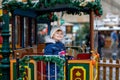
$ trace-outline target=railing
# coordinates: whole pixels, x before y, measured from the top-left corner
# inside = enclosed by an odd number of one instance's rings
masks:
[[[52,65],[50,63],[52,62],[48,62],[44,63],[43,61],[39,61],[38,64],[37,68],[38,66],[37,74],[37,80],[52,80],[53,79],[57,80],[59,79],[57,78],[62,76],[58,74],[60,73],[56,71],[58,71],[58,67],[56,63],[52,63]],[[51,65],[52,66],[52,70],[51,67]],[[54,69],[53,67],[54,64]],[[46,70],[47,68],[47,72]],[[47,65],[47,66],[46,67],[46,65]],[[51,73],[52,73],[52,74],[51,75]]]
[[[60,56],[55,56],[51,55],[53,56],[37,55],[38,56],[34,55],[30,56],[31,55],[26,55],[28,56],[24,56],[21,60],[20,58],[19,65],[22,67],[18,69],[21,70],[18,72],[22,72],[19,74],[23,74],[21,75],[19,75],[17,80],[21,80],[21,78],[24,79],[22,78],[26,79],[26,78],[30,80],[32,80],[31,77],[23,75],[24,74],[25,72],[25,70],[26,66],[30,67],[29,64],[30,64],[30,60],[33,60],[37,62],[37,71],[36,69],[37,73],[37,79],[34,78],[34,80],[47,80],[45,79],[50,80],[54,78],[54,80],[64,80],[64,66],[65,60],[64,59],[59,57]],[[51,73],[55,74],[53,75],[51,75]],[[51,70],[52,67],[52,71]],[[58,71],[60,72],[57,72]]]
[[[21,68],[25,68],[26,66],[31,67],[29,66],[28,66],[30,62],[30,60],[35,60],[33,61],[37,62],[37,69],[36,71],[37,75],[37,79],[33,79],[36,80],[46,80],[47,77],[48,79],[49,80],[50,80],[51,77],[54,77],[55,79],[56,80],[64,80],[66,76],[65,75],[64,70],[63,68],[65,64],[65,60],[57,56],[47,56],[39,55],[35,55],[31,54],[33,55],[26,55],[24,58],[20,59],[19,64],[22,67],[18,70],[26,70]],[[97,80],[120,80],[120,61],[119,59],[115,60],[111,59],[107,59],[103,58],[105,59],[99,61],[98,68],[98,75]],[[50,69],[50,62],[53,62],[55,65],[54,71],[55,75],[51,76],[49,72],[51,72]],[[27,76],[23,75],[25,76],[23,76],[21,75],[17,77],[21,77],[17,80],[21,80],[19,79],[22,78],[26,78],[30,76]],[[61,71],[59,72],[61,73],[57,73],[57,68],[59,67]],[[47,71],[48,69],[48,73],[46,73],[46,68],[48,68]],[[23,72],[19,74],[25,73],[25,71],[21,71]],[[48,67],[45,66],[48,65]],[[60,76],[61,78],[58,77]],[[13,80],[15,79],[10,79]]]
[[[96,80],[120,80],[120,60],[119,59],[115,60],[111,59],[108,60],[104,58],[102,61],[101,59],[98,65],[98,79]]]

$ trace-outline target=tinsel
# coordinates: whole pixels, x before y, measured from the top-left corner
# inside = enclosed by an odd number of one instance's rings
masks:
[[[43,14],[45,15],[38,16],[37,18],[38,22],[40,20],[44,20],[52,22],[59,20],[58,19],[57,15],[53,14],[54,15],[47,14]]]
[[[68,4],[69,6],[67,7],[71,8],[65,11],[69,14],[77,15],[75,14],[80,15],[81,15],[81,11],[82,12],[85,14],[89,14],[91,10],[93,10],[95,14],[95,15],[99,16],[102,15],[103,11],[102,13],[103,9],[102,11],[102,6],[100,2],[100,0],[90,1],[83,1],[73,0],[75,1],[67,0],[40,0],[36,2],[32,2],[31,0],[27,0],[27,1],[26,3],[20,2],[16,1],[18,0],[13,0],[7,1],[7,0],[2,3],[3,5],[2,4],[3,9],[8,9],[6,10],[12,11],[16,9],[17,8],[25,10],[27,9],[31,9],[39,11],[42,10],[46,9],[50,7],[53,8],[51,11],[55,12],[57,10],[55,9],[54,11],[54,7],[55,8],[61,5],[66,4],[64,5]],[[48,12],[45,13],[47,13],[51,12],[50,11],[49,9]],[[60,8],[61,7],[57,8],[60,9]],[[97,10],[97,14],[96,12]],[[62,11],[62,8],[61,9]]]

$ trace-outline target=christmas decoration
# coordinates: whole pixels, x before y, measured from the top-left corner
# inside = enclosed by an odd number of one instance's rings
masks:
[[[64,70],[63,69],[65,61],[64,59],[59,57],[60,56],[25,56],[24,58],[19,61],[20,65],[20,76],[18,80],[22,80],[26,75],[25,68],[25,66],[29,64],[30,59],[32,59],[36,61],[38,61],[51,62],[58,64],[57,65],[60,69],[60,71],[58,75],[60,76],[57,80],[64,80]],[[62,78],[63,79],[61,79],[61,78]]]
[[[43,20],[53,22],[58,20],[58,19],[57,15],[53,14],[43,14],[45,15],[38,16],[37,18],[38,22],[39,20]]]
[[[75,14],[81,15],[81,12],[85,14],[90,14],[90,11],[93,10],[96,15],[97,16],[103,15],[102,14],[102,7],[100,3],[100,0],[90,1],[88,1],[84,0],[86,1],[82,1],[74,0],[75,1],[67,0],[49,0],[51,1],[45,0],[41,0],[34,2],[33,2],[30,0],[27,1],[27,3],[14,0],[7,1],[7,0],[3,2],[3,9],[7,9],[7,10],[12,12],[13,11],[18,8],[24,10],[36,10],[34,11],[38,12],[42,14],[45,13],[49,13],[53,12],[57,11],[55,12],[61,11],[65,11],[69,14],[77,15]]]

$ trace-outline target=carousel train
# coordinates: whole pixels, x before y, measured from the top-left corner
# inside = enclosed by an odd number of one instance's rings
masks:
[[[72,60],[68,60],[69,54],[65,56],[65,60],[60,58],[57,56],[44,56],[44,54],[43,50],[45,46],[45,44],[38,43],[38,24],[43,23],[48,24],[48,28],[44,30],[49,32],[47,33],[49,34],[51,28],[50,23],[55,19],[56,19],[54,15],[53,16],[53,12],[57,11],[58,12],[62,11],[66,11],[69,13],[79,12],[80,9],[77,9],[74,5],[70,7],[67,5],[65,6],[60,4],[60,6],[56,5],[56,7],[53,7],[49,8],[50,4],[45,4],[47,3],[41,0],[33,4],[30,0],[26,0],[28,1],[23,3],[12,0],[8,2],[3,1],[3,27],[2,31],[3,43],[1,46],[1,55],[2,53],[1,60],[1,65],[3,70],[1,71],[1,79],[3,80],[7,72],[7,76],[11,75],[10,76],[10,80],[46,80],[46,76],[50,80],[50,76],[45,74],[49,74],[51,73],[46,73],[46,64],[48,64],[51,62],[56,63],[54,64],[60,68],[60,72],[58,74],[56,71],[56,67],[55,69],[55,73],[57,73],[51,77],[55,77],[55,80],[93,80],[97,79],[97,69],[98,65],[97,64],[99,56],[97,52],[97,51],[94,50],[94,47],[93,42],[94,44],[93,35],[94,31],[93,30],[93,26],[94,12],[98,17],[99,13],[100,12],[97,12],[91,8],[90,9],[88,13],[89,13],[90,17],[90,29],[91,35],[90,33],[91,38],[90,43],[91,43],[90,47],[91,47],[90,53],[82,53],[78,54],[76,58]],[[87,5],[92,5],[93,2],[98,3],[97,0],[93,1],[91,0],[90,4]],[[9,68],[10,70],[10,74],[6,71],[4,73],[4,70],[8,70]],[[43,2],[44,2],[44,4],[43,5],[38,4]],[[63,4],[67,2],[63,0]],[[46,6],[40,8],[39,10],[40,6]],[[50,1],[48,0],[44,0],[48,2]],[[9,11],[11,15],[9,16]],[[81,11],[85,12],[84,10]],[[3,67],[6,66],[7,64],[7,67]],[[43,15],[43,17],[40,16]],[[6,80],[8,80],[7,77]],[[60,77],[57,76],[59,75]]]
[[[98,75],[97,74],[94,70],[95,68],[97,71],[97,62],[98,56],[97,52],[93,51],[92,53],[96,55],[92,55],[91,53],[81,53],[73,57],[76,59],[72,60],[66,59],[67,60],[63,63],[62,60],[57,57],[58,59],[57,61],[55,56],[47,57],[43,56],[44,54],[43,50],[45,46],[45,43],[38,43],[38,34],[37,27],[36,25],[40,22],[35,22],[35,20],[28,17],[24,17],[19,15],[16,16],[12,19],[14,23],[14,24],[11,25],[14,26],[12,30],[17,30],[15,31],[11,31],[12,33],[12,35],[11,49],[12,52],[10,56],[10,80],[15,80],[21,78],[23,78],[23,80],[46,80],[47,75],[46,74],[45,67],[47,63],[46,62],[47,59],[47,62],[51,62],[55,58],[57,64],[59,65],[61,64],[59,63],[65,64],[59,67],[64,68],[61,70],[65,73],[61,74],[63,73],[59,74],[62,75],[62,79],[60,78],[61,79],[56,78],[56,80],[92,80],[94,79],[94,75]],[[67,56],[66,54],[66,58],[69,57],[70,53],[69,52]],[[24,70],[22,73],[21,70],[23,68]],[[48,34],[50,29],[48,27]],[[91,56],[93,57],[91,60]],[[25,76],[20,76],[23,75]],[[27,61],[28,59],[28,63]],[[22,63],[23,61],[23,65]],[[21,65],[22,67],[21,69]],[[17,73],[17,77],[16,75]],[[35,40],[32,40],[33,39]],[[49,60],[50,59],[52,60]]]

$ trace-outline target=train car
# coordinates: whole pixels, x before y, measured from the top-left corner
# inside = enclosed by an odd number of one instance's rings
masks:
[[[93,36],[94,38],[94,33],[93,24],[94,16],[101,16],[102,14],[101,10],[101,5],[99,0],[93,0],[87,1],[87,0],[75,2],[76,1],[66,0],[54,0],[56,1],[48,0],[43,0],[35,1],[37,0],[30,1],[32,0],[22,1],[17,1],[13,0],[9,1],[4,0],[2,3],[3,7],[2,6],[3,12],[3,27],[2,32],[3,42],[1,50],[2,57],[1,64],[1,70],[2,68],[1,75],[1,80],[46,80],[50,80],[51,77],[54,77],[55,80],[93,80],[97,79],[97,72],[98,74],[97,67],[98,67],[97,62],[99,57],[98,53],[94,49],[94,41]],[[91,31],[90,38],[91,36],[90,43],[90,53],[79,54],[75,59],[69,60],[69,54],[65,56],[65,59],[62,59],[58,56],[45,56],[43,51],[42,53],[42,49],[44,49],[45,44],[38,43],[38,28],[37,26],[41,23],[45,23],[49,27],[46,27],[43,33],[47,31],[48,31],[48,35],[51,28],[49,24],[53,21],[57,19],[56,18],[53,14],[55,12],[60,12],[62,11],[66,11],[66,13],[71,14],[81,14],[81,12],[90,15],[90,33]],[[50,65],[50,62],[54,63],[56,68],[55,69],[55,75],[51,76],[50,77],[50,72],[46,73],[46,65]],[[60,72],[58,74],[56,70],[58,66],[60,68]],[[39,29],[44,28],[44,27],[40,26]],[[49,66],[48,69],[49,71]]]

